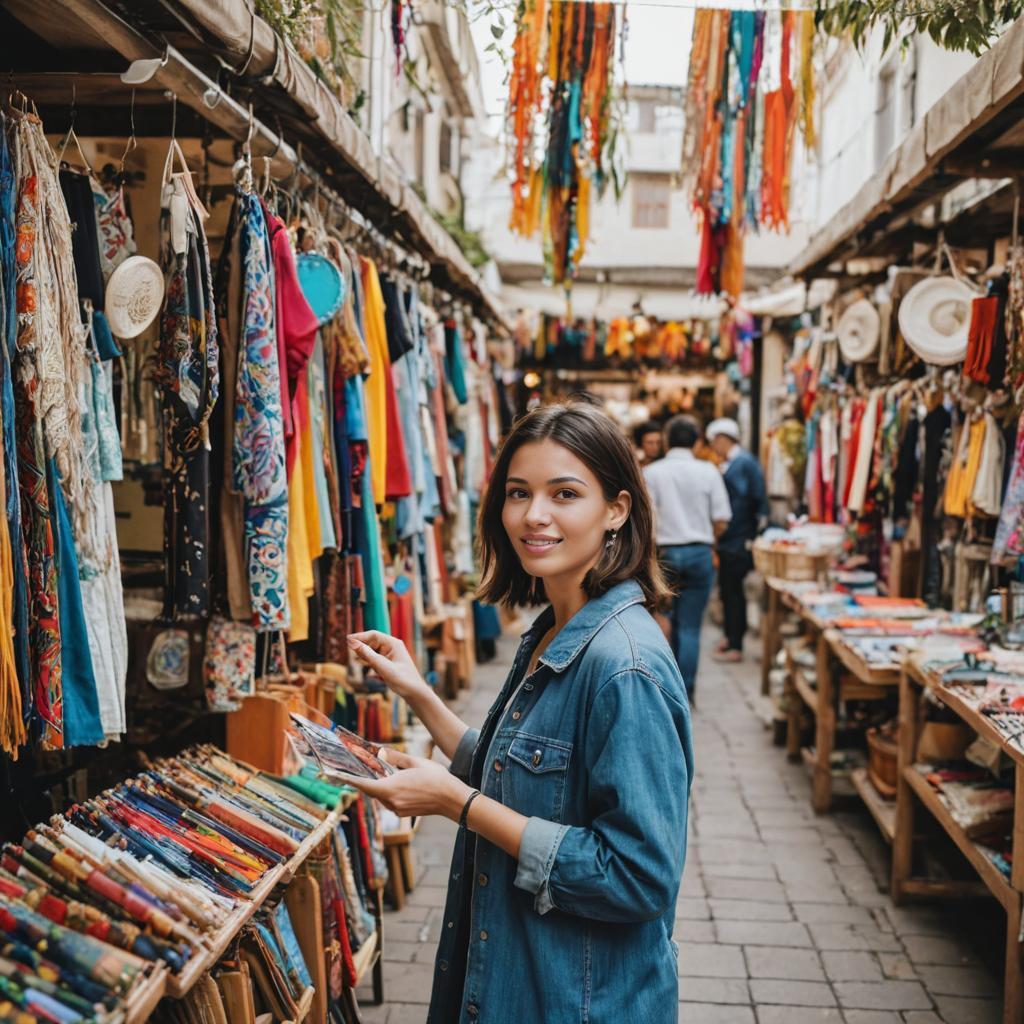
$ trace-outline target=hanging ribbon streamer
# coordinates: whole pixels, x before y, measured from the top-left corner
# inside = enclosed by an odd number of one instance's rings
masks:
[[[696,279],[696,292],[739,296],[744,283],[744,242],[747,229],[789,230],[792,156],[796,125],[800,126],[806,148],[816,145],[814,118],[815,86],[813,60],[814,27],[813,12],[760,12],[699,9],[695,16],[684,109],[683,180],[700,225],[701,240]]]
[[[615,6],[611,3],[578,3],[567,0],[536,0],[520,3],[511,67],[507,123],[513,174],[510,230],[530,238],[541,228],[547,274],[556,283],[572,283],[589,235],[591,195],[595,185],[599,196],[610,179],[617,134],[612,102],[616,23]]]

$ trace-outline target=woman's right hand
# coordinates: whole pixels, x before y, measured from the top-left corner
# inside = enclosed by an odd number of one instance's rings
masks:
[[[371,630],[349,635],[347,639],[351,649],[356,656],[379,675],[391,690],[404,699],[411,702],[420,694],[432,692],[418,670],[404,643],[382,632]]]

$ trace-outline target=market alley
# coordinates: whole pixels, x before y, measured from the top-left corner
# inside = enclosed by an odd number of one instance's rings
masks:
[[[817,817],[810,808],[810,782],[803,765],[792,765],[772,742],[755,701],[758,663],[719,665],[705,657],[694,729],[697,762],[687,863],[678,905],[675,939],[680,943],[680,1023],[693,1024],[998,1024],[1001,1018],[1000,984],[977,954],[986,945],[948,905],[894,907],[887,893],[889,852],[863,805],[854,800],[839,803],[833,814]],[[455,825],[436,817],[424,821],[414,846],[419,876],[405,909],[385,915],[385,1006],[371,1007],[368,990],[359,992],[365,1024],[424,1024]],[[470,723],[481,723],[501,684],[515,647],[515,637],[501,639],[497,661],[478,667],[462,712]]]

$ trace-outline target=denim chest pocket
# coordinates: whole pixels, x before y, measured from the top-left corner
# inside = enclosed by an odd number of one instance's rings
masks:
[[[509,746],[507,767],[502,777],[503,803],[523,814],[558,822],[562,820],[567,772],[572,751],[571,743],[526,733],[517,733]]]

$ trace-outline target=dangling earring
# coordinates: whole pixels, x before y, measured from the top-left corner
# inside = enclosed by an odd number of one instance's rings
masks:
[[[610,535],[606,541],[606,548],[611,548],[616,540],[617,532],[614,528],[610,531]]]

